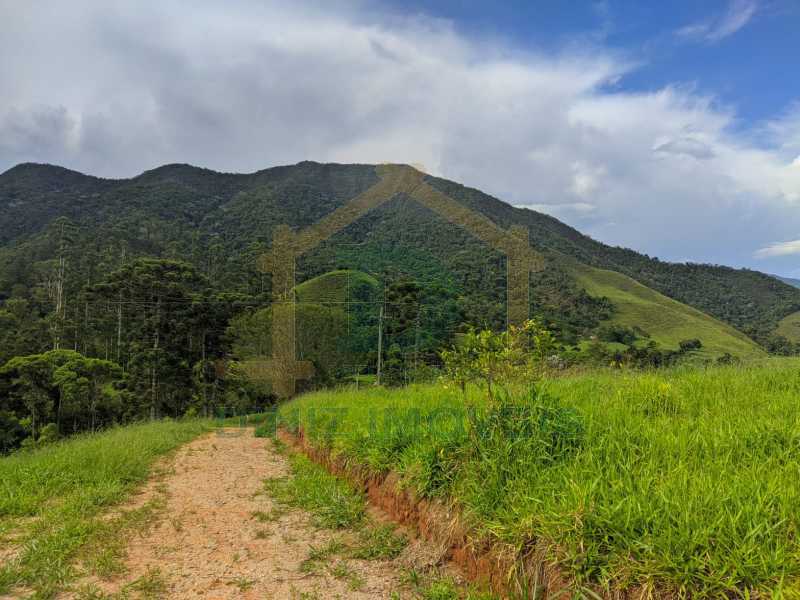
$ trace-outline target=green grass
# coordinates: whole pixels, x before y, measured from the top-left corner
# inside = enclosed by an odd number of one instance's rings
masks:
[[[638,326],[648,333],[652,339],[668,349],[677,350],[680,340],[698,338],[703,342],[703,349],[697,353],[700,357],[715,358],[727,352],[737,357],[746,359],[766,356],[766,352],[746,336],[732,327],[698,310],[667,297],[620,273],[590,267],[574,263],[570,269],[579,284],[589,293],[596,296],[607,296],[617,308],[611,322],[629,327]]]
[[[313,278],[300,284],[295,287],[298,302],[319,303],[340,303],[355,299],[357,290],[363,294],[376,293],[379,287],[379,282],[372,276],[357,270],[335,270]]]
[[[542,539],[548,544],[551,556],[579,586],[640,588],[696,597],[742,596],[752,592],[800,594],[800,361],[771,359],[744,367],[683,368],[655,373],[604,372],[551,381],[534,396],[514,397],[512,413],[492,410],[481,401],[478,390],[470,390],[476,413],[465,419],[460,391],[436,386],[420,386],[400,390],[368,389],[357,392],[320,392],[302,396],[282,407],[282,420],[290,428],[302,425],[313,444],[327,447],[352,464],[365,465],[376,472],[397,471],[404,483],[422,496],[456,501],[477,536],[521,550]]]
[[[106,510],[122,501],[147,478],[156,459],[207,430],[210,423],[202,421],[162,421],[111,430],[103,433],[79,436],[35,451],[18,453],[0,459],[0,532],[4,532],[0,550],[14,548],[18,550],[16,557],[0,566],[0,595],[18,586],[31,589],[41,597],[49,597],[78,575],[77,559],[81,559],[84,567],[97,574],[110,574],[117,568],[116,559],[121,547],[112,543],[122,529],[141,526],[153,506],[149,504],[137,511],[126,512],[109,521],[100,517]]]
[[[365,513],[365,501],[362,495],[353,490],[346,482],[329,474],[322,468],[303,455],[295,454],[290,459],[292,474],[288,476],[266,480],[265,485],[268,493],[279,505],[303,509],[313,514],[319,526],[337,529],[359,525],[363,521]]]
[[[796,312],[789,315],[780,321],[776,330],[775,333],[784,337],[793,342],[800,342],[800,312]]]
[[[398,534],[391,525],[376,525],[361,529],[358,533],[358,539],[350,554],[352,558],[366,560],[393,559],[400,555],[408,542],[403,535]]]

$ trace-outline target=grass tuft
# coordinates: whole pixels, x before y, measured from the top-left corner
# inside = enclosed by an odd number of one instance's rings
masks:
[[[352,527],[361,523],[365,514],[365,501],[362,495],[353,490],[348,484],[332,475],[303,455],[293,455],[290,459],[292,476],[269,479],[265,483],[266,490],[276,502],[283,506],[302,509],[312,513],[318,526],[336,529]]]
[[[391,525],[365,526],[358,531],[357,541],[350,554],[351,558],[366,560],[390,560],[398,557],[408,543],[405,536],[397,534]]]

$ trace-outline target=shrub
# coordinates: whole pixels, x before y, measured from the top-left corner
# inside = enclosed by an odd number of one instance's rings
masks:
[[[697,350],[702,348],[702,342],[698,339],[694,338],[680,341],[679,344],[680,351],[685,353],[693,350]]]

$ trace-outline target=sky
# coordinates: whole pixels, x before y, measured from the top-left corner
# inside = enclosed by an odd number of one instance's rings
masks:
[[[474,186],[514,205],[545,212],[606,243],[629,247],[664,260],[717,263],[800,278],[800,0],[612,1],[323,0],[123,1],[0,0],[0,171],[26,161],[53,163],[103,177],[130,177],[165,163],[188,163],[223,171],[246,172],[301,161],[422,164],[428,172]]]

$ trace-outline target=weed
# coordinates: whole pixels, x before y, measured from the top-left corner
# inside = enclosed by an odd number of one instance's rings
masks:
[[[108,594],[102,591],[98,586],[89,584],[81,586],[75,591],[75,596],[76,600],[127,600],[127,594],[120,593],[118,594]]]
[[[227,582],[228,584],[237,588],[240,592],[244,592],[252,588],[255,584],[257,580],[251,579],[243,576],[239,576]]]
[[[347,583],[350,591],[356,591],[362,588],[365,584],[364,579],[343,561],[339,561],[329,569],[329,571],[333,577],[339,580],[345,580]]]
[[[284,513],[284,511],[274,508],[268,512],[260,511],[256,511],[251,514],[252,518],[261,523],[268,523],[277,521]]]
[[[273,449],[277,454],[284,455],[287,453],[287,447],[285,443],[279,438],[273,436],[272,441]]]
[[[431,582],[421,590],[421,598],[424,600],[459,600],[460,596],[458,589],[453,581],[449,579],[442,579]]]
[[[414,588],[418,588],[421,584],[422,580],[422,575],[417,569],[413,568],[409,568],[403,572],[403,576],[402,578],[404,583]]]
[[[350,553],[353,558],[371,560],[396,558],[406,546],[407,540],[404,535],[396,534],[393,527],[389,525],[366,526],[358,532],[357,544]]]
[[[131,590],[137,592],[142,598],[147,600],[161,598],[166,594],[167,589],[167,585],[163,576],[158,568],[150,568],[145,574],[130,584],[126,586],[126,590]]]
[[[316,572],[321,563],[340,553],[345,549],[345,545],[337,538],[333,538],[326,544],[320,547],[310,546],[307,558],[301,563],[300,570],[305,573],[309,573]]]

